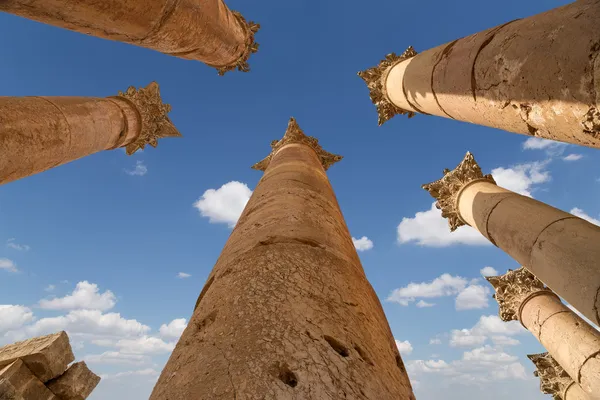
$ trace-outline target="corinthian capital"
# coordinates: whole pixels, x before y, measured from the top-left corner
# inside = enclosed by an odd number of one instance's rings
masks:
[[[537,369],[534,373],[535,376],[540,378],[540,389],[543,393],[552,395],[554,400],[562,400],[565,390],[574,382],[571,378],[564,370],[554,359],[548,352],[545,353],[528,355],[527,357],[533,362]]]
[[[131,143],[126,146],[126,154],[131,155],[139,149],[143,149],[147,144],[157,148],[158,138],[171,137],[178,137],[182,136],[175,127],[167,115],[171,110],[171,105],[163,103],[160,95],[159,86],[156,82],[152,82],[147,87],[138,89],[132,86],[128,88],[125,92],[119,92],[117,97],[123,98],[133,104],[139,113],[141,121],[141,131],[137,138]]]
[[[411,45],[400,56],[393,53],[389,54],[376,66],[357,73],[366,83],[370,92],[370,97],[378,112],[378,124],[381,125],[393,117],[398,114],[408,114],[408,118],[414,117],[415,113],[411,111],[404,110],[394,105],[389,99],[386,91],[385,82],[388,73],[391,68],[404,60],[414,57],[417,53]]]
[[[506,274],[499,276],[486,277],[487,281],[494,287],[495,291],[494,297],[499,305],[499,316],[504,321],[518,320],[520,307],[524,300],[535,293],[540,292],[545,292],[550,294],[554,294],[550,289],[546,288],[543,283],[527,270],[523,266],[515,270],[509,270]]]
[[[468,184],[476,180],[486,180],[494,184],[496,183],[491,174],[483,175],[481,168],[476,162],[472,154],[468,151],[463,160],[455,169],[451,171],[447,169],[443,170],[444,175],[441,179],[421,186],[427,191],[437,200],[436,207],[442,211],[442,216],[447,219],[452,232],[466,223],[461,218],[458,210],[457,197],[462,188]]]
[[[252,21],[247,21],[242,15],[242,14],[236,11],[232,11],[233,14],[242,28],[243,28],[246,34],[246,39],[243,50],[239,58],[230,65],[222,66],[213,66],[217,68],[218,75],[224,75],[226,72],[237,69],[243,72],[249,72],[250,68],[248,61],[250,55],[257,52],[259,47],[259,44],[255,42],[255,35],[260,28],[260,24],[255,23]]]
[[[330,166],[344,158],[342,156],[333,154],[326,151],[320,146],[317,139],[310,136],[306,136],[293,117],[289,119],[288,127],[283,138],[280,140],[275,140],[271,142],[272,151],[268,156],[251,167],[254,169],[264,171],[266,170],[272,158],[279,149],[286,145],[294,143],[298,143],[306,145],[312,148],[317,154],[324,169],[327,170]]]

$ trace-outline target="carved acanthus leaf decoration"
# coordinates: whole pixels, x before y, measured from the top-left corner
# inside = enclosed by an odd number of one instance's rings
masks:
[[[171,110],[171,105],[163,103],[160,95],[159,86],[156,82],[152,82],[147,87],[138,89],[132,86],[127,89],[124,93],[119,91],[118,96],[127,100],[135,106],[141,118],[141,130],[139,136],[132,142],[126,146],[126,152],[129,156],[133,154],[139,149],[144,149],[146,143],[157,148],[158,138],[171,137],[182,137],[167,115]]]
[[[455,169],[451,171],[447,169],[443,170],[444,176],[440,179],[428,184],[422,185],[422,188],[428,191],[437,200],[436,207],[442,211],[442,216],[447,219],[452,232],[466,223],[461,219],[457,205],[457,195],[464,186],[472,181],[485,179],[494,184],[496,183],[491,174],[483,175],[482,171],[471,153],[467,152],[466,156],[462,161]]]
[[[405,110],[394,105],[388,98],[385,86],[385,81],[388,72],[392,67],[405,60],[414,57],[417,53],[412,46],[410,46],[399,56],[394,53],[390,53],[376,66],[357,73],[366,83],[370,92],[370,97],[378,112],[378,125],[380,126],[393,117],[398,114],[408,114],[408,118],[412,118],[415,114],[414,112]]]
[[[264,171],[266,170],[273,156],[279,149],[288,144],[297,143],[304,144],[312,148],[317,154],[324,169],[327,170],[330,166],[344,158],[342,156],[330,153],[324,150],[319,144],[317,139],[310,136],[306,136],[293,117],[289,121],[288,126],[283,138],[280,140],[275,140],[271,142],[272,151],[268,156],[251,167],[254,169]]]
[[[521,267],[515,270],[510,270],[505,274],[501,276],[496,276],[486,277],[486,280],[494,287],[495,291],[494,297],[499,305],[499,316],[504,321],[519,320],[519,310],[523,301],[528,297],[537,292],[546,292],[554,295],[554,293],[548,288],[537,278],[524,267]]]
[[[246,40],[244,45],[244,49],[240,57],[234,63],[224,66],[212,66],[217,68],[218,75],[222,76],[227,72],[237,69],[243,72],[249,72],[250,68],[248,61],[250,55],[257,52],[259,47],[259,44],[255,42],[255,35],[260,28],[260,24],[255,23],[252,21],[248,22],[242,15],[242,14],[236,11],[232,11],[233,14],[246,33]]]
[[[540,378],[540,389],[542,393],[552,395],[554,400],[562,400],[565,391],[573,382],[573,380],[555,360],[548,352],[545,353],[528,355],[527,357],[533,362],[537,369],[534,373],[535,376]]]

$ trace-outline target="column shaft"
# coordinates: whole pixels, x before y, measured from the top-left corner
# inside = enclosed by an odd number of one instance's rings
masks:
[[[587,146],[600,148],[600,93],[597,80],[600,72],[600,23],[600,2],[593,0],[581,0],[559,8],[537,15],[507,23],[445,44],[408,58],[395,56],[376,67],[361,73],[369,85],[373,101],[377,104],[381,123],[399,113],[426,113],[506,130],[507,131]],[[382,110],[389,112],[382,116]]]
[[[147,144],[156,145],[157,138],[167,136],[180,136],[166,115],[170,108],[161,102],[157,83],[152,83],[147,88],[143,88],[138,91],[132,88],[116,97],[104,98],[82,97],[0,97],[0,185],[5,183],[28,176],[103,150],[127,146],[129,154]]]
[[[597,265],[600,258],[600,228],[582,219],[533,199],[501,188],[490,182],[478,181],[465,186],[458,196],[457,202],[460,215],[465,222],[475,228],[493,243],[523,265],[556,293],[593,321],[600,324],[600,317],[597,310],[600,290],[600,270]]]
[[[199,297],[192,317],[154,388],[151,399],[325,399],[364,399],[403,400],[414,399],[406,372],[378,298],[366,278],[338,204],[323,167],[323,159],[307,144],[293,143],[281,147],[256,167],[268,166],[225,246]]]
[[[222,69],[247,68],[246,62],[251,52],[255,52],[257,48],[254,44],[253,35],[259,27],[252,23],[248,24],[240,14],[230,11],[222,0],[107,0],[103,1],[89,0],[3,0],[0,4],[0,10],[27,18],[90,35],[137,45],[182,58],[197,60]]]

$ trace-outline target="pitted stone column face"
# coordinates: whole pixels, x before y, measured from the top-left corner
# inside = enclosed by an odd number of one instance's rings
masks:
[[[600,3],[594,0],[582,0],[541,14],[510,22],[442,45],[418,54],[414,52],[398,62],[390,62],[387,58],[377,66],[359,74],[367,81],[373,102],[377,105],[380,124],[397,114],[429,114],[501,129],[512,132],[592,147],[600,148],[600,97],[597,89],[600,70],[600,26],[597,22],[600,18]]]
[[[126,146],[127,153],[132,154],[139,149],[143,149],[146,144],[156,147],[158,138],[181,136],[167,116],[171,106],[162,103],[158,85],[152,82],[148,87],[137,90],[131,86],[126,92],[119,92],[118,96],[107,98],[63,97],[0,97],[0,184],[5,183],[31,175],[100,151]]]
[[[503,321],[518,320],[534,335],[572,380],[578,383],[590,399],[600,399],[600,333],[578,316],[561,302],[559,298],[538,279],[525,268],[522,267],[514,271],[510,270],[504,276],[486,277],[496,291],[495,297],[499,305],[499,314]]]
[[[422,186],[437,200],[437,205],[442,211],[442,216],[447,217],[452,231],[464,224],[470,225],[534,274],[560,296],[591,320],[600,323],[600,317],[597,313],[600,305],[600,270],[597,266],[600,258],[600,228],[582,219],[533,199],[498,187],[490,175],[484,176],[470,152],[454,171],[444,170],[444,177],[439,180]]]
[[[0,10],[34,20],[94,36],[128,43],[148,48],[181,58],[197,60],[217,68],[220,75],[230,70],[238,69],[245,72],[249,71],[248,60],[249,56],[258,50],[258,44],[254,42],[254,34],[259,30],[259,25],[245,20],[240,13],[230,11],[222,0],[131,0],[127,1],[115,0],[37,0],[33,2],[28,0],[2,0],[0,4]]]
[[[293,119],[283,139],[272,143],[273,153],[253,167],[264,172],[200,295],[192,318],[173,352],[154,389],[151,399],[328,399],[351,399],[414,400],[410,383],[381,306],[365,275],[325,170],[342,157],[323,151],[316,139],[305,136]]]
[[[552,357],[549,353],[536,354],[528,355],[528,357],[535,365],[537,369],[534,373],[535,376],[540,378],[540,389],[542,393],[548,394],[552,395],[555,400],[589,400],[591,399],[571,378],[557,362]]]

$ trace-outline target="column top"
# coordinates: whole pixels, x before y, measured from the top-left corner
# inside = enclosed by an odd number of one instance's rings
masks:
[[[259,48],[259,44],[255,42],[255,35],[260,28],[260,25],[252,21],[247,21],[242,15],[242,14],[236,11],[232,11],[234,16],[247,35],[243,50],[239,58],[229,65],[221,66],[210,65],[217,69],[218,75],[222,76],[227,72],[237,69],[242,72],[249,72],[250,68],[248,61],[250,55],[257,52]]]
[[[157,147],[159,138],[170,137],[180,137],[182,136],[172,123],[167,114],[171,111],[171,105],[163,103],[160,95],[159,86],[156,82],[151,82],[147,87],[137,89],[132,85],[124,92],[119,91],[116,97],[124,99],[134,105],[140,115],[141,121],[141,130],[139,135],[130,143],[126,147],[126,152],[129,156],[133,154],[139,149],[144,149],[146,144]]]
[[[388,98],[386,90],[385,83],[389,70],[400,62],[418,55],[412,46],[409,46],[400,56],[393,52],[387,55],[377,66],[358,72],[358,76],[364,80],[370,92],[370,96],[371,100],[376,107],[378,115],[378,125],[380,126],[393,117],[398,114],[402,115],[407,114],[408,118],[412,118],[415,114],[414,112],[405,110],[394,105]]]
[[[534,373],[535,376],[540,378],[540,389],[542,393],[553,395],[555,399],[562,399],[565,391],[573,382],[572,379],[548,352],[544,353],[526,355],[533,362],[537,369]]]
[[[324,169],[328,170],[329,167],[343,158],[342,156],[327,152],[320,146],[317,139],[311,136],[306,136],[297,123],[295,118],[291,117],[288,123],[287,129],[282,139],[272,141],[271,144],[272,151],[267,157],[252,166],[253,169],[264,171],[266,170],[272,158],[277,152],[280,149],[286,145],[294,143],[303,144],[313,149],[319,158]]]
[[[554,295],[552,291],[544,285],[544,283],[523,267],[514,270],[510,270],[505,274],[501,276],[489,276],[484,278],[492,285],[495,291],[494,297],[499,305],[499,316],[504,321],[519,320],[521,306],[527,298],[535,293],[544,292]]]
[[[450,230],[454,231],[465,223],[460,216],[457,203],[458,195],[463,188],[468,184],[476,180],[486,180],[496,185],[496,183],[491,174],[484,175],[481,169],[470,152],[467,152],[464,158],[461,162],[454,170],[444,169],[442,178],[436,181],[421,186],[426,190],[437,200],[436,207],[442,211],[442,216],[448,219]]]

